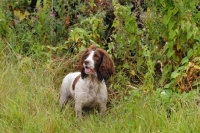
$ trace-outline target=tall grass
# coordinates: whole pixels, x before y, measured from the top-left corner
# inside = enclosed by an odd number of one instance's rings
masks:
[[[46,70],[47,69],[40,64],[34,63],[33,62],[28,65],[20,66],[18,61],[7,59],[9,58],[5,58],[0,63],[0,131],[6,133],[56,133],[54,132],[61,133],[73,132],[82,133],[123,133],[131,132],[140,133],[160,133],[158,132],[167,133],[196,133],[200,132],[200,109],[196,104],[196,98],[199,96],[196,90],[190,94],[178,95],[170,95],[170,98],[163,98],[159,91],[147,95],[143,94],[138,90],[133,90],[127,99],[119,102],[107,111],[107,115],[103,117],[99,116],[96,111],[85,114],[82,120],[75,120],[73,108],[68,104],[63,112],[60,112],[60,109],[58,105],[59,91],[58,89],[54,89],[52,79],[52,74]],[[119,88],[121,89],[119,83]]]

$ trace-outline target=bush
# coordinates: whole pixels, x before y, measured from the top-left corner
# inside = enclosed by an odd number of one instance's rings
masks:
[[[113,48],[115,52],[114,54],[117,59],[121,61],[122,66],[121,67],[129,71],[127,74],[131,77],[138,77],[141,81],[144,86],[148,86],[148,91],[155,89],[156,87],[155,85],[166,88],[169,88],[182,91],[188,91],[194,88],[193,87],[192,84],[198,80],[199,69],[197,68],[199,61],[199,53],[200,47],[199,43],[200,43],[198,23],[197,19],[199,14],[196,8],[199,2],[195,1],[191,2],[191,1],[186,0],[181,2],[172,1],[168,3],[167,1],[165,2],[156,1],[154,2],[148,2],[148,10],[145,12],[141,12],[140,16],[145,26],[146,27],[141,30],[137,27],[136,14],[131,12],[130,7],[117,4],[114,5],[115,12],[115,19],[113,25],[116,30],[112,36],[114,41],[109,44],[109,48]],[[158,76],[154,71],[154,67],[157,61],[161,61],[164,65],[162,72],[162,78],[154,83]],[[189,70],[190,72],[185,72],[191,67],[191,63],[197,67],[195,69]],[[191,71],[197,74],[190,75]],[[194,57],[197,62],[193,64]],[[191,79],[192,80],[184,81],[187,79]],[[115,47],[112,46],[115,44]]]
[[[67,59],[83,50],[92,43],[106,49],[115,61],[117,71],[123,72],[128,78],[128,84],[134,84],[141,85],[145,93],[150,92],[157,88],[166,88],[178,91],[188,91],[195,88],[199,85],[199,75],[200,71],[199,67],[200,37],[199,27],[200,13],[198,8],[199,4],[198,0],[192,1],[186,0],[179,2],[174,0],[162,2],[158,0],[154,1],[141,1],[137,3],[132,1],[107,3],[104,1],[85,1],[75,0],[68,2],[64,2],[60,0],[49,1],[45,0],[42,1],[38,0],[34,8],[33,1],[20,0],[20,2],[13,0],[3,1],[0,7],[0,34],[2,39],[9,48],[13,51],[16,58],[26,58],[27,56],[33,60],[39,60],[53,71],[59,58],[64,56]],[[113,9],[114,19],[109,22],[113,27],[108,26],[105,20]],[[162,74],[158,73],[154,66],[158,63],[163,64],[161,68]],[[109,38],[109,43],[107,40],[108,28],[112,28],[112,34]]]

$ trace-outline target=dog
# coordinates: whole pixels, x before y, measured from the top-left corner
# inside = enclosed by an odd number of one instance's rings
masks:
[[[65,76],[62,83],[60,90],[60,95],[59,104],[63,109],[63,107],[67,102],[69,98],[73,98],[75,102],[75,113],[76,117],[82,117],[82,111],[83,107],[98,107],[100,115],[101,114],[105,114],[106,110],[107,98],[107,90],[106,83],[110,77],[114,74],[115,69],[113,60],[111,59],[106,51],[93,45],[87,49],[86,50],[82,55],[78,67],[80,71],[81,72],[72,72]]]

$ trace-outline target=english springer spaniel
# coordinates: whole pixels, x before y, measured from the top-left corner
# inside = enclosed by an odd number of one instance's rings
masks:
[[[79,65],[80,72],[72,72],[65,76],[62,83],[60,90],[60,95],[59,104],[62,108],[66,103],[69,98],[74,98],[75,102],[75,113],[76,117],[82,117],[82,108],[85,107],[93,107],[97,106],[99,110],[100,114],[104,114],[106,110],[107,98],[107,93],[106,82],[114,72],[114,70],[115,70],[113,61],[105,50],[98,48],[93,45],[87,49],[83,54],[80,60]]]

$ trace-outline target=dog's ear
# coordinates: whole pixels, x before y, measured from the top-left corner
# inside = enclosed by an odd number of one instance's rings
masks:
[[[87,73],[86,75],[84,68],[82,66],[81,73],[81,77],[83,80],[86,76],[87,78]]]
[[[87,56],[88,50],[88,48],[86,51],[81,54],[80,60],[78,65],[78,69],[81,73],[81,77],[83,80],[86,76],[87,78],[87,73],[86,75],[83,65],[83,63]]]
[[[115,70],[113,60],[109,57],[108,53],[104,50],[99,49],[101,50],[99,51],[103,53],[102,60],[102,61],[98,70],[97,73],[98,78],[100,81],[104,79],[105,81],[105,82],[113,75]]]

